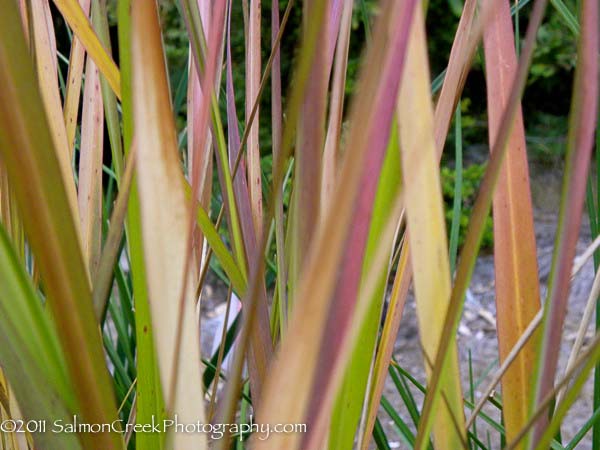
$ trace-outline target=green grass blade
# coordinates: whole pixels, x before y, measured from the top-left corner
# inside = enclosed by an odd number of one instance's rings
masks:
[[[345,449],[352,445],[355,431],[359,423],[372,364],[381,316],[382,307],[385,299],[385,291],[388,272],[387,266],[380,276],[378,286],[369,302],[369,306],[346,372],[342,387],[338,395],[334,409],[330,431],[330,449]],[[368,273],[385,225],[391,214],[394,201],[399,194],[401,177],[400,170],[400,156],[397,127],[394,123],[392,130],[375,197],[371,222],[365,252],[362,270],[363,278]],[[388,257],[391,256],[392,246],[390,246]]]
[[[151,423],[152,419],[164,420],[164,405],[159,377],[146,284],[146,271],[143,256],[141,233],[141,216],[138,189],[134,174],[131,189],[126,222],[126,235],[131,271],[132,286],[135,308],[135,332],[137,348],[136,419],[136,423]],[[123,140],[126,156],[131,151],[133,140],[133,117],[131,65],[131,0],[119,0],[118,5],[118,23],[120,64],[122,97]],[[135,440],[136,448],[143,450],[161,450],[163,446],[162,436],[156,433],[138,433]]]
[[[111,382],[105,363],[101,342],[92,306],[91,288],[82,253],[76,222],[67,193],[67,183],[71,180],[64,178],[50,132],[32,62],[23,56],[28,52],[17,7],[12,0],[0,2],[3,12],[0,16],[0,83],[4,86],[0,112],[0,151],[16,195],[29,241],[39,267],[69,370],[73,388],[83,415],[82,419],[92,423],[110,423],[116,418],[116,409]],[[87,447],[108,449],[122,447],[122,437],[115,433],[101,433],[93,436],[84,436]]]
[[[463,145],[462,136],[462,119],[460,105],[456,108],[455,119],[455,183],[451,225],[450,234],[449,255],[450,261],[450,273],[453,274],[455,270],[459,236],[461,212],[462,206],[462,180],[463,164],[462,149]]]
[[[391,450],[387,437],[383,428],[378,418],[377,418],[374,426],[373,433],[373,437],[378,449],[379,450]]]
[[[0,227],[0,358],[7,377],[26,420],[46,421],[46,429],[58,420],[66,424],[78,410],[57,335],[48,315],[34,291],[30,278],[24,270],[11,244],[4,228]],[[75,434],[46,432],[33,434],[36,445],[42,448],[57,449],[78,449],[82,448]]]
[[[402,419],[399,415],[394,407],[386,397],[382,395],[381,404],[384,409],[388,414],[394,423],[399,434],[403,442],[410,447],[414,447],[415,438],[414,434],[410,429],[410,428]]]

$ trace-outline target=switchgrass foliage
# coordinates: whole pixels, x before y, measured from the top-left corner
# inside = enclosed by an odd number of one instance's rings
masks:
[[[0,1],[0,449],[362,449],[575,449],[584,444],[600,450],[600,337],[586,335],[590,321],[600,328],[600,275],[594,281],[571,354],[566,369],[557,367],[570,285],[584,261],[575,254],[585,202],[593,239],[600,235],[600,158],[591,166],[593,146],[600,147],[598,127],[598,0],[549,0],[436,2],[433,6],[412,0],[243,0],[115,0]],[[471,353],[455,337],[477,257],[482,245],[494,255],[498,359],[476,371]],[[563,180],[555,246],[545,298],[540,287],[526,147],[561,168]],[[528,102],[522,110],[521,99],[534,86],[546,88],[574,70],[568,123]],[[395,345],[408,299],[414,301],[420,351],[410,356],[423,366],[407,367],[396,358],[409,350]],[[587,380],[593,379],[593,407],[574,436],[564,439],[560,428]],[[217,293],[221,316],[211,354],[202,353],[212,301],[207,292]],[[490,152],[480,152],[483,164],[469,162],[466,149],[487,135]],[[302,424],[292,432],[263,434],[249,424]],[[56,433],[56,425],[75,421],[99,432]],[[593,245],[586,253],[597,271],[600,258]],[[549,63],[549,54],[558,54],[559,65]],[[440,24],[455,29],[440,35]]]

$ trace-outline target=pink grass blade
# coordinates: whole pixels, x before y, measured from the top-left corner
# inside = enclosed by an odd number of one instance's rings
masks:
[[[295,179],[293,195],[293,206],[299,213],[294,215],[291,254],[292,261],[290,275],[292,286],[296,286],[301,276],[306,259],[319,219],[322,172],[321,165],[323,148],[325,140],[325,128],[328,70],[326,66],[326,52],[317,51],[307,79],[307,85],[298,126],[295,155]],[[329,10],[330,0],[312,0],[304,2],[303,27],[305,34],[312,21],[314,10],[317,6]],[[324,20],[317,39],[320,43],[326,41],[329,25],[328,20]]]
[[[201,85],[199,71],[194,60],[192,45],[190,45],[189,58],[188,85],[187,112],[187,154],[188,178],[197,177],[197,180],[191,180],[198,184],[198,191],[194,194],[199,200],[200,205],[205,209],[209,207],[212,190],[213,161],[212,154],[212,134],[204,138],[205,131],[204,124],[200,123],[202,98],[204,94]],[[205,243],[201,232],[195,227],[193,239],[195,265],[201,270],[201,266],[208,261],[203,261],[205,254]],[[198,0],[198,9],[204,33],[210,34],[211,6],[209,1],[203,0]],[[196,163],[194,159],[199,159],[198,164],[198,173],[192,173]],[[217,80],[221,77],[217,75]]]
[[[252,108],[257,98],[261,76],[261,0],[250,0],[248,15],[248,28],[246,48],[246,126],[248,126]],[[260,230],[262,226],[263,207],[259,139],[259,120],[260,112],[258,108],[250,128],[247,147],[247,175],[255,229]]]
[[[241,150],[241,142],[239,134],[237,112],[235,104],[230,38],[231,14],[232,3],[229,2],[229,12],[227,20],[226,41],[226,89],[228,132],[228,161],[218,160],[220,178],[223,186],[225,182],[224,178],[223,163],[229,164],[227,169],[231,171],[234,196],[233,199],[226,199],[226,205],[229,210],[233,206],[237,211],[241,230],[243,237],[243,246],[241,250],[244,257],[244,267],[250,267],[250,262],[256,258],[258,250],[257,233],[254,220],[254,206],[251,202],[250,194],[247,180],[244,175],[246,166],[244,159],[239,154]],[[250,338],[251,342],[248,361],[251,388],[254,396],[258,401],[264,380],[267,375],[266,371],[273,352],[266,291],[263,282],[259,293],[256,325],[252,330]],[[249,140],[252,136],[253,127],[247,131]],[[239,166],[235,172],[235,162],[239,160]],[[253,121],[253,125],[258,118],[255,114]],[[233,200],[233,205],[229,204]]]
[[[289,327],[277,358],[274,362],[258,413],[258,419],[263,422],[301,422],[307,418],[310,397],[323,397],[323,403],[318,412],[326,424],[333,401],[333,394],[340,382],[347,353],[322,342],[323,335],[337,279],[336,274],[342,260],[354,213],[365,162],[368,155],[383,153],[386,147],[395,107],[395,94],[399,86],[409,26],[416,2],[392,2],[385,3],[379,24],[378,43],[369,54],[366,66],[362,87],[353,116],[353,126],[346,157],[334,198],[335,209],[331,209],[320,227],[300,285]],[[256,448],[264,449],[295,448],[316,448],[321,444],[323,425],[318,421],[316,428],[303,438],[302,445],[298,435],[277,435],[266,441],[255,441]],[[327,355],[336,362],[327,373],[319,376],[324,384],[315,385],[317,360]],[[352,313],[348,312],[340,332],[345,338],[340,341],[345,343],[351,335]],[[280,392],[288,393],[284,399]]]
[[[552,390],[559,355],[556,349],[560,346],[563,322],[565,317],[570,288],[571,271],[581,224],[587,177],[594,140],[597,116],[598,82],[599,72],[598,67],[599,33],[598,4],[597,0],[583,0],[581,18],[582,25],[578,48],[578,56],[569,121],[566,161],[557,229],[557,242],[554,251],[545,306],[544,328],[538,365],[537,378],[537,388],[535,404],[539,405],[544,396]],[[541,438],[547,425],[547,415],[543,414],[534,427],[531,445],[536,445]]]
[[[321,207],[324,214],[329,205],[328,201],[332,194],[334,188],[339,157],[339,148],[341,140],[341,136],[345,90],[351,27],[353,2],[345,0],[342,6],[342,14],[340,19],[339,34],[336,43],[331,96],[329,106],[328,125],[323,153],[322,164]],[[338,8],[338,4],[334,4],[332,9]]]
[[[99,71],[90,58],[87,62],[85,87],[84,91],[81,132],[81,145],[79,163],[78,192],[79,214],[84,256],[88,263],[88,269],[91,276],[96,273],[100,258],[102,238],[102,168],[104,137],[104,114]]]
[[[368,302],[367,310],[359,331],[357,341],[352,350],[349,364],[345,372],[342,386],[336,398],[329,435],[329,449],[342,449],[352,447],[360,419],[375,352],[376,345],[394,245],[395,238],[387,246],[387,255],[388,263],[379,273],[377,286]],[[363,287],[373,268],[373,261],[381,242],[383,232],[394,211],[393,205],[400,196],[401,169],[398,132],[397,125],[393,124],[376,188],[372,201],[372,213],[369,218],[368,208],[363,205],[357,212],[361,219],[355,217],[354,229],[368,221],[368,237],[364,245],[364,257],[357,252],[357,243],[366,238],[359,233],[349,239],[353,244],[348,246],[343,272],[346,278],[341,278],[335,295],[342,299],[346,296],[350,298],[358,293],[356,282],[347,282],[354,276]],[[350,257],[356,258],[360,265],[360,270],[348,262]],[[344,304],[338,304],[331,307],[344,308]],[[373,187],[369,186],[364,191],[372,191]]]

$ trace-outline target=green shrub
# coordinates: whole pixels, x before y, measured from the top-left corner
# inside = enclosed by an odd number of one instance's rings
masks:
[[[472,209],[481,180],[485,172],[486,164],[473,164],[463,169],[462,192],[462,205],[460,218],[459,239],[459,247],[463,243],[472,211]],[[441,170],[442,189],[445,206],[445,214],[448,231],[450,229],[453,218],[453,206],[455,190],[456,170],[445,165]],[[491,216],[488,216],[482,241],[482,248],[490,248],[493,243],[493,225]]]

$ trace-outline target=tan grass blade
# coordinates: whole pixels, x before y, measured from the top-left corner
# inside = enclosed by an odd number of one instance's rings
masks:
[[[69,147],[67,140],[65,124],[63,120],[63,112],[58,83],[56,49],[54,30],[48,0],[40,0],[39,4],[30,6],[30,13],[33,35],[33,46],[39,85],[55,148],[58,150],[59,161],[62,175],[64,180],[69,180],[67,191],[73,214],[77,216],[77,198],[71,163]]]
[[[577,357],[582,349],[587,332],[594,313],[595,312],[597,300],[600,293],[600,271],[596,273],[581,319],[575,341],[573,344],[564,372],[568,372],[573,366]],[[564,389],[559,392],[556,402],[559,405],[564,398],[565,391]]]
[[[85,56],[85,48],[78,38],[74,35],[71,47],[69,61],[69,66],[66,83],[66,92],[63,106],[64,112],[64,120],[66,128],[67,139],[69,146],[71,157],[74,149],[74,142],[77,124],[77,120],[79,109],[79,105]],[[80,0],[80,5],[86,16],[88,16],[90,11],[91,0]]]
[[[118,195],[114,204],[109,227],[99,261],[97,269],[93,276],[93,302],[96,316],[100,322],[106,310],[106,307],[113,279],[114,266],[117,260],[121,241],[123,234],[123,228],[128,205],[133,176],[135,160],[135,146],[132,147],[127,156],[127,161],[124,172],[122,175]]]
[[[165,399],[169,408],[166,412],[169,420],[176,414],[180,423],[204,422],[204,410],[201,377],[198,321],[195,306],[193,274],[187,278],[187,285],[183,285],[188,239],[188,225],[191,213],[180,179],[181,175],[174,121],[170,101],[169,91],[156,4],[145,0],[132,1],[132,79],[133,107],[137,152],[137,181],[141,210],[143,246],[153,330],[162,385],[170,397]],[[197,433],[175,433],[168,445],[174,448],[206,448],[205,434]],[[181,338],[180,352],[173,356],[179,331]],[[179,301],[184,291],[182,316],[179,313]],[[180,358],[177,371],[173,370],[174,358]]]
[[[471,59],[475,50],[473,42],[479,42],[479,37],[473,34],[477,0],[466,0],[452,46],[447,71],[435,111],[435,139],[439,157],[441,156],[452,117],[456,107],[456,103],[460,97],[460,92],[465,82]]]
[[[496,386],[503,378],[505,374],[522,351],[524,347],[532,337],[541,323],[543,315],[541,309],[532,320],[506,356],[500,368],[495,373],[493,379],[485,390],[484,390],[480,400],[475,406],[472,411],[466,426],[468,430],[476,419],[478,414],[492,394]]]

